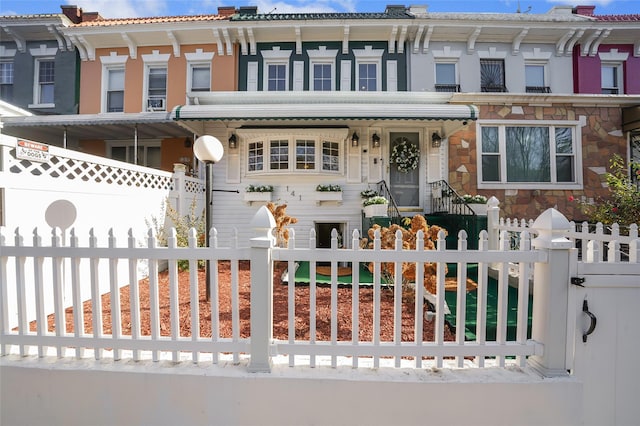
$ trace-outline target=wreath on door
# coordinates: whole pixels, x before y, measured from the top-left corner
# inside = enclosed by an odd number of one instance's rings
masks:
[[[419,163],[419,149],[417,145],[412,143],[406,138],[403,137],[396,140],[396,143],[392,151],[390,162],[396,165],[398,170],[404,174],[416,169]]]

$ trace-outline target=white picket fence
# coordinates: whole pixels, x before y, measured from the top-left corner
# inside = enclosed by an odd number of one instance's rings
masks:
[[[30,245],[17,230],[12,244],[6,235],[0,234],[0,349],[3,356],[16,348],[23,355],[35,351],[43,357],[51,347],[60,358],[72,354],[78,357],[142,358],[182,360],[187,356],[194,362],[218,362],[220,354],[231,354],[236,364],[243,357],[249,359],[249,371],[270,371],[271,360],[274,355],[288,355],[290,365],[316,365],[318,357],[328,357],[335,368],[338,358],[349,358],[354,368],[365,364],[378,367],[382,359],[393,358],[395,366],[405,365],[409,359],[417,369],[428,363],[442,368],[445,358],[455,358],[455,366],[484,366],[488,357],[501,367],[513,362],[523,367],[527,361],[549,375],[567,370],[565,364],[557,365],[558,353],[565,354],[567,344],[560,345],[552,334],[565,332],[556,324],[551,328],[544,310],[567,311],[566,297],[557,297],[558,291],[566,292],[573,243],[568,239],[568,220],[551,208],[533,223],[530,231],[538,237],[531,243],[528,229],[521,229],[519,250],[511,250],[506,230],[501,230],[497,249],[490,249],[491,235],[484,231],[479,235],[478,250],[467,250],[467,233],[460,231],[457,250],[447,250],[443,232],[439,234],[435,250],[403,250],[401,235],[396,235],[396,250],[382,250],[378,235],[373,250],[359,249],[359,233],[354,231],[352,249],[338,248],[337,233],[333,235],[331,249],[315,249],[314,232],[310,232],[309,248],[297,248],[294,234],[287,248],[275,248],[273,234],[274,220],[264,206],[258,212],[250,225],[256,232],[248,247],[239,247],[236,238],[229,247],[220,247],[215,229],[210,233],[209,248],[197,247],[195,230],[191,231],[188,247],[177,247],[175,231],[170,234],[168,247],[159,247],[151,230],[144,246],[138,245],[131,232],[124,241],[111,233],[105,243],[92,234],[87,245],[81,246],[77,235],[72,232],[69,246],[62,246],[59,232],[53,232],[50,242],[35,234]],[[308,318],[302,318],[295,304],[295,285],[288,285],[288,338],[280,341],[273,338],[273,279],[275,262],[286,262],[290,272],[300,260],[310,263],[310,310]],[[413,302],[415,310],[413,339],[402,336],[403,293],[401,266],[403,262],[416,263],[416,282],[421,282],[427,264],[436,263],[435,334],[433,341],[424,341],[422,335],[425,319],[423,286],[417,285]],[[478,265],[478,300],[476,340],[466,340],[464,326],[457,327],[454,341],[445,341],[445,266],[457,264],[456,323],[465,325],[466,271],[469,264]],[[318,261],[331,264],[330,337],[327,341],[316,339],[316,292],[315,271]],[[337,339],[337,330],[340,325],[337,272],[338,262],[351,262],[354,285],[351,292],[352,339],[347,341]],[[358,334],[360,298],[359,265],[363,262],[373,262],[373,337],[363,341]],[[209,276],[212,284],[210,303],[212,337],[202,337],[199,328],[202,315],[198,306],[203,292],[198,290],[197,260],[210,260]],[[220,335],[220,324],[224,320],[218,301],[218,278],[217,267],[219,260],[231,263],[231,336]],[[251,274],[250,338],[240,338],[239,261],[250,260]],[[189,262],[190,335],[181,337],[179,329],[178,258]],[[497,273],[498,287],[497,330],[495,340],[487,341],[485,333],[487,322],[487,286],[490,267]],[[507,340],[507,298],[510,264],[518,267],[517,333],[515,339]],[[143,310],[140,304],[138,262],[149,263],[150,335],[140,333]],[[392,317],[383,315],[380,308],[380,295],[383,284],[380,269],[384,261],[396,264],[391,284],[394,290]],[[161,324],[158,263],[168,261],[168,278],[170,324]],[[609,258],[610,263],[631,277],[638,272],[640,240],[631,239],[629,261]],[[73,304],[73,333],[66,329],[65,310],[62,303],[63,275],[70,275]],[[130,334],[123,334],[120,286],[129,283]],[[109,334],[103,331],[101,288],[109,287],[111,315]],[[53,286],[54,331],[49,332],[44,311],[46,286]],[[534,304],[532,338],[527,338],[528,301],[531,272],[534,268]],[[298,321],[309,323],[309,340],[295,339]],[[381,325],[392,321],[394,329],[392,341],[381,341]],[[25,315],[29,305],[33,305],[37,314],[33,332]],[[10,328],[8,314],[11,305],[17,305],[18,325]],[[83,303],[91,301],[91,315],[84,312]],[[9,286],[15,286],[15,299],[7,297]],[[102,264],[108,264],[108,274],[98,273]],[[33,271],[34,281],[25,280],[27,270]],[[34,289],[34,299],[25,297],[30,286]],[[52,280],[43,273],[45,266],[52,270]],[[118,282],[124,268],[128,283]],[[15,281],[7,281],[7,270],[14,273]],[[85,321],[91,323],[93,332],[85,332]],[[554,297],[543,288],[554,288]],[[80,280],[81,275],[90,277],[89,281]]]

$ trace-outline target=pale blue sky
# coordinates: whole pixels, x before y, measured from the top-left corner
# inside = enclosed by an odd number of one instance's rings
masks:
[[[375,0],[371,1],[357,0],[202,0],[0,0],[0,15],[19,14],[60,13],[60,4],[72,4],[80,6],[86,11],[95,11],[107,18],[180,15],[207,14],[217,13],[217,6],[238,6],[257,5],[261,14],[273,11],[277,13],[308,12],[383,12],[387,4],[404,4],[396,0]],[[554,5],[567,5],[588,4],[596,6],[596,15],[623,14],[640,14],[640,0],[586,0],[582,1],[550,0],[445,0],[420,1],[412,0],[406,4],[427,4],[430,12],[487,12],[514,13],[519,10],[524,13],[531,8],[529,13],[547,13]]]

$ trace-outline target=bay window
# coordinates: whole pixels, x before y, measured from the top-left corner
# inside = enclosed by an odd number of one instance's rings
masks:
[[[506,186],[516,188],[537,188],[551,186],[555,188],[575,188],[581,185],[579,145],[580,138],[578,125],[574,122],[549,124],[535,122],[512,124],[497,123],[493,124],[485,122],[479,124],[478,184],[482,188],[497,188]]]
[[[329,140],[323,137],[310,137],[288,136],[286,137],[263,137],[248,141],[247,145],[247,173],[279,173],[283,172],[292,173],[341,173],[340,161],[341,143],[336,140]]]

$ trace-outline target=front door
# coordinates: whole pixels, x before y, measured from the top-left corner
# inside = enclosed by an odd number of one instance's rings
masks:
[[[396,203],[400,207],[413,208],[420,208],[420,142],[419,133],[413,132],[390,132],[389,173],[389,183],[391,193]]]

